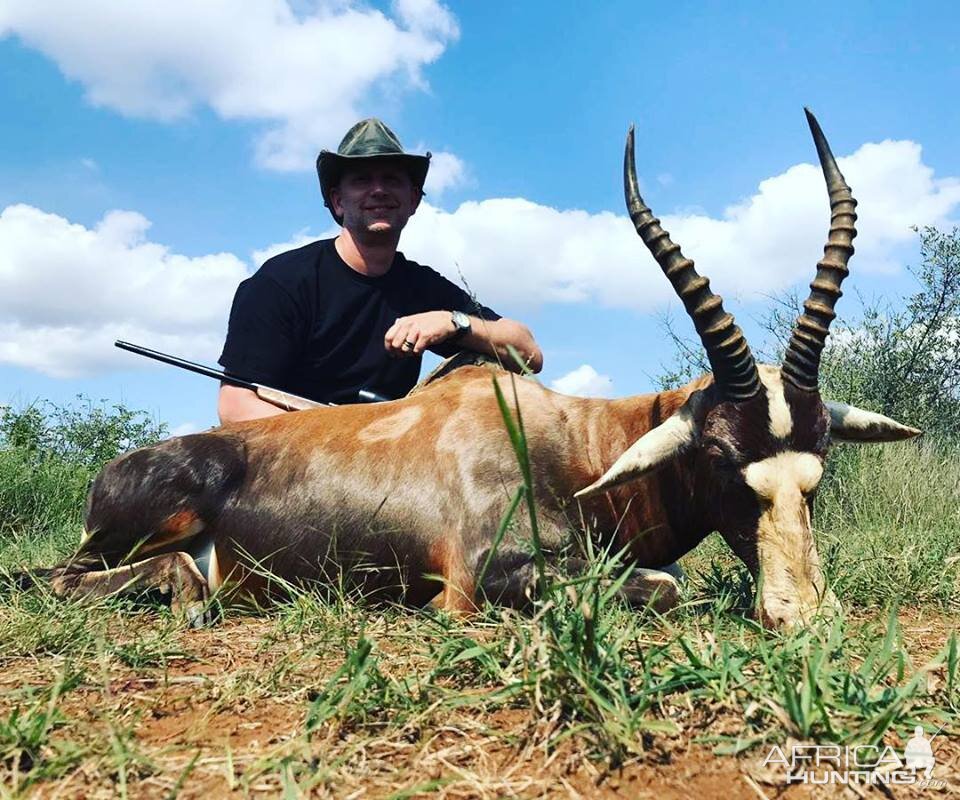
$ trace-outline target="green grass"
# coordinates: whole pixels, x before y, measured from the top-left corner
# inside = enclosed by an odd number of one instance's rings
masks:
[[[922,440],[881,446],[840,446],[835,448],[828,475],[817,502],[817,528],[822,531],[821,552],[841,595],[861,606],[918,605],[933,603],[956,610],[960,607],[960,461],[960,445],[954,441]]]
[[[772,634],[737,612],[734,594],[701,600],[706,583],[693,582],[688,605],[664,619],[643,618],[604,595],[602,562],[594,580],[583,581],[575,592],[555,583],[547,587],[555,603],[550,624],[542,613],[531,618],[504,609],[488,609],[480,618],[467,621],[401,609],[372,612],[361,604],[346,602],[335,607],[307,593],[266,613],[248,648],[226,647],[206,656],[208,666],[224,668],[223,674],[197,685],[196,701],[210,717],[264,707],[293,708],[294,721],[281,738],[235,768],[238,785],[251,787],[287,782],[303,791],[321,784],[335,786],[365,752],[384,743],[410,748],[468,717],[494,728],[497,713],[512,712],[529,721],[525,739],[514,727],[503,730],[504,744],[520,749],[531,742],[550,751],[572,746],[609,768],[629,763],[671,740],[691,740],[726,756],[791,736],[800,740],[863,744],[902,734],[918,724],[955,730],[958,693],[957,637],[943,638],[930,655],[912,650],[894,616],[852,621],[841,617],[798,633]],[[7,670],[40,660],[51,665],[68,659],[69,682],[57,673],[14,695],[0,696],[0,738],[8,787],[23,790],[39,782],[60,780],[80,763],[134,794],[137,782],[164,773],[162,756],[170,746],[141,743],[134,720],[154,703],[129,697],[122,688],[131,677],[162,684],[203,659],[193,653],[193,635],[176,627],[163,611],[147,616],[109,603],[93,609],[66,601],[45,600],[43,604],[9,603],[2,607],[3,638],[16,644],[3,658]],[[96,715],[84,711],[88,701],[70,702],[75,692],[99,697]],[[172,782],[186,770],[187,759],[166,775]],[[238,618],[229,610],[225,626]]]
[[[39,458],[34,454],[20,448],[4,448],[0,444],[0,567],[14,568],[24,564],[34,565],[49,564],[69,553],[78,544],[86,491],[93,474],[89,468],[56,458]]]

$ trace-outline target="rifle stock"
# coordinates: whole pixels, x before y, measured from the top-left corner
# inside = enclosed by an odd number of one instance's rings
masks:
[[[254,384],[256,387],[255,392],[259,398],[288,411],[302,410],[319,407],[325,407],[329,404],[322,403],[305,398],[268,387]]]

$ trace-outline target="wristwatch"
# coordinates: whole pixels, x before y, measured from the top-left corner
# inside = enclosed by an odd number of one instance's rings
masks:
[[[456,340],[471,332],[471,323],[468,315],[460,311],[451,311],[451,320],[455,330],[450,340]]]

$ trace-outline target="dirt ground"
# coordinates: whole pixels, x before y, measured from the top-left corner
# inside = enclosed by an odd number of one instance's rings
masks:
[[[760,766],[768,747],[756,747],[739,756],[715,756],[709,744],[695,742],[698,732],[692,726],[676,735],[649,735],[645,754],[612,770],[588,757],[581,741],[569,738],[546,748],[551,720],[536,720],[528,709],[504,709],[484,714],[469,707],[398,729],[382,726],[325,729],[309,742],[302,736],[310,695],[321,682],[310,670],[325,671],[326,663],[299,662],[289,669],[289,641],[269,645],[276,622],[254,618],[235,618],[209,629],[182,632],[176,640],[186,655],[167,657],[161,667],[134,669],[105,659],[85,667],[85,679],[60,699],[60,708],[69,723],[53,733],[52,741],[62,734],[88,753],[63,774],[26,790],[29,796],[68,798],[130,797],[141,798],[205,798],[259,796],[499,798],[503,797],[694,798],[728,800],[743,798],[872,797],[928,797],[960,795],[960,742],[942,737],[935,742],[937,788],[787,786],[784,771]],[[62,666],[62,656],[7,659],[0,680],[0,714],[7,716],[13,698],[27,686],[46,686]],[[902,615],[903,632],[914,657],[922,658],[939,648],[952,621],[918,612]],[[0,790],[4,795],[17,781],[9,769]],[[725,720],[714,720],[712,730],[723,729]],[[729,729],[736,731],[741,720],[729,719]]]

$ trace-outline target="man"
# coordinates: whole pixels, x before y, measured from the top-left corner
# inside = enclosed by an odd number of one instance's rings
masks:
[[[362,388],[393,399],[404,395],[415,385],[426,348],[444,357],[462,349],[498,356],[506,367],[518,369],[507,348],[513,347],[533,372],[540,372],[543,356],[527,326],[501,317],[433,270],[406,259],[397,249],[401,231],[421,201],[430,155],[405,154],[394,133],[376,118],[359,122],[348,131],[336,153],[322,150],[316,163],[324,202],[342,230],[335,239],[319,241],[270,259],[237,289],[220,364],[239,377],[323,402],[355,403]],[[257,397],[253,391],[221,384],[218,406],[221,423],[286,413]]]

